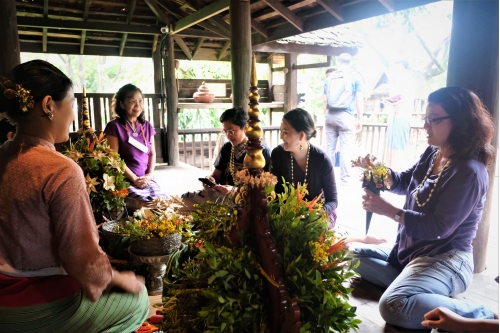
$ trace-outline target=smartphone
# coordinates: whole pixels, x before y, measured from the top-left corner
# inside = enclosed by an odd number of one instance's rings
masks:
[[[216,185],[216,184],[211,181],[210,179],[206,178],[199,178],[197,179],[206,185],[210,187],[212,187]]]

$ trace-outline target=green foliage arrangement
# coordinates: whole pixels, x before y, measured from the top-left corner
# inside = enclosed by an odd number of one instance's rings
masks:
[[[165,280],[163,312],[165,316],[162,329],[169,332],[268,332],[267,319],[270,308],[266,280],[266,274],[261,266],[261,259],[252,249],[245,245],[245,235],[241,231],[239,245],[232,244],[229,237],[230,231],[237,227],[236,221],[237,213],[231,201],[227,199],[217,203],[211,202],[198,206],[193,215],[193,225],[197,230],[186,248],[173,263],[170,274]],[[285,271],[285,283],[291,298],[296,298],[301,312],[302,332],[347,332],[352,328],[356,329],[361,320],[355,319],[355,308],[348,304],[349,289],[342,284],[355,275],[352,264],[343,245],[343,240],[337,238],[333,231],[328,230],[327,217],[317,200],[310,202],[303,200],[306,192],[304,185],[296,189],[287,184],[284,192],[268,203],[269,217],[274,239]],[[265,188],[267,193],[272,198],[273,186]]]
[[[236,214],[231,201],[227,199],[217,203],[209,202],[199,206],[193,214],[193,224],[198,230],[171,269],[172,275],[165,279],[164,303],[163,309],[166,319],[163,323],[163,330],[167,332],[261,332],[265,326],[267,304],[265,292],[266,287],[260,271],[260,259],[254,251],[245,245],[233,246],[228,236],[231,231],[236,225]],[[244,235],[242,235],[240,244],[244,244]]]
[[[108,146],[103,131],[98,138],[92,131],[83,132],[80,137],[64,154],[75,161],[83,170],[87,186],[87,190],[94,213],[100,213],[106,210],[120,209],[125,206],[124,198],[128,195],[129,184],[126,180],[124,175],[125,165],[124,161],[120,158],[119,154]]]
[[[306,190],[305,186],[294,187],[287,183],[284,187],[284,193],[277,196],[276,200],[269,202],[269,217],[271,226],[273,230],[273,238],[278,250],[285,273],[285,284],[291,298],[296,298],[301,312],[301,320],[302,326],[300,332],[348,332],[351,328],[356,329],[361,321],[355,318],[356,308],[351,306],[348,302],[348,295],[351,290],[342,284],[355,275],[352,262],[347,256],[347,251],[344,247],[343,240],[338,238],[332,230],[328,230],[327,215],[316,202],[317,198],[310,202],[305,201]]]

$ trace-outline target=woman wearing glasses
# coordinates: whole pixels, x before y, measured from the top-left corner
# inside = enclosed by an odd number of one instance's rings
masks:
[[[234,185],[234,175],[243,168],[243,163],[246,153],[247,138],[245,132],[248,127],[247,123],[249,118],[246,111],[239,107],[225,110],[220,117],[220,122],[222,123],[223,131],[229,141],[223,145],[218,155],[214,164],[215,168],[213,172],[208,178],[218,185],[211,187],[204,184],[205,189],[218,191],[223,195],[228,194]],[[264,149],[262,153],[266,161],[264,171],[269,171],[269,164],[271,155],[271,151],[267,145],[263,144]]]
[[[441,305],[466,318],[494,319],[494,313],[485,307],[469,304],[449,296],[464,292],[472,280],[473,271],[472,242],[475,237],[478,224],[481,218],[488,186],[487,167],[494,158],[494,149],[491,143],[494,128],[491,117],[478,97],[469,90],[456,87],[447,87],[431,93],[428,99],[427,116],[423,119],[429,145],[415,165],[403,172],[390,171],[388,182],[393,193],[406,196],[405,207],[395,207],[366,188],[363,198],[363,209],[388,217],[399,224],[396,242],[392,248],[373,247],[357,248],[352,251],[361,264],[356,269],[364,279],[387,289],[380,299],[379,308],[382,317],[390,324],[412,329],[424,329],[421,323],[426,313]],[[362,163],[370,162],[358,159]]]
[[[115,119],[109,122],[104,131],[106,133],[107,141],[110,147],[118,152],[125,163],[125,176],[130,181],[131,185],[129,189],[129,198],[144,201],[150,201],[159,196],[166,196],[154,179],[153,174],[155,166],[156,154],[154,140],[155,130],[149,121],[145,120],[145,115],[143,109],[143,100],[142,91],[137,87],[131,84],[127,84],[121,87],[115,95],[112,102],[112,111]]]

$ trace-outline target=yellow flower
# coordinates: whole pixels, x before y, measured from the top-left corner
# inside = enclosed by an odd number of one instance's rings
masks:
[[[110,159],[109,157],[108,165],[109,165],[116,169],[120,171],[121,169],[121,163],[117,160],[115,158],[111,157]]]
[[[115,189],[115,183],[114,185],[115,180],[115,176],[110,176],[107,174],[103,174],[103,178],[104,182],[103,185],[104,189],[114,191]]]
[[[103,157],[105,157],[105,153],[104,155],[101,151],[94,150],[93,152],[89,154],[89,156],[97,160],[102,160]]]
[[[101,184],[99,183],[101,182],[97,181],[97,177],[93,178],[90,178],[89,174],[87,173],[85,180],[86,180],[87,187],[87,191],[90,196],[91,191],[97,193],[95,186],[96,185]]]
[[[83,154],[78,151],[74,150],[69,153],[69,157],[75,161],[76,162],[81,158],[85,157],[84,156]]]

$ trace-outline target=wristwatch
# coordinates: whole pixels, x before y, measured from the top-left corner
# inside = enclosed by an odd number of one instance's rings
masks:
[[[399,222],[401,217],[404,212],[404,210],[400,209],[393,218],[394,221]]]

